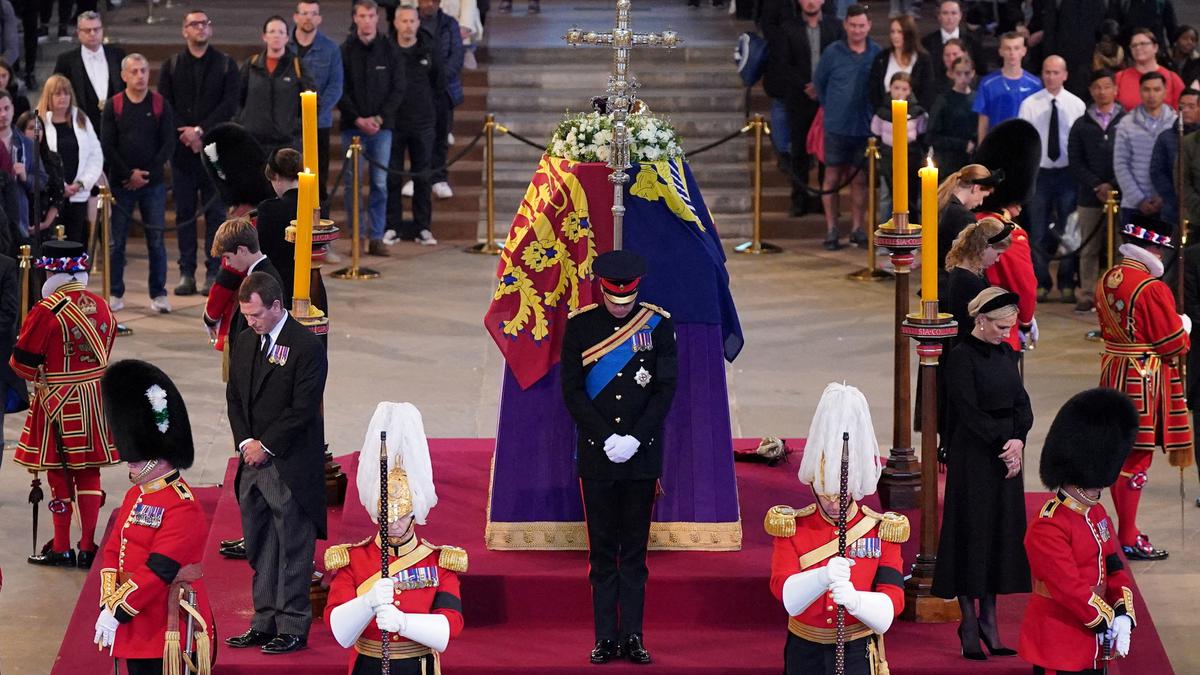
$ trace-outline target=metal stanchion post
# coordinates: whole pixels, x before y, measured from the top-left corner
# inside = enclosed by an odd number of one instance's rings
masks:
[[[868,146],[865,152],[867,162],[868,180],[868,202],[867,223],[877,223],[878,200],[877,185],[877,164],[880,158],[880,154],[876,138],[868,138]],[[861,281],[876,281],[893,278],[892,274],[877,268],[876,257],[876,245],[874,229],[868,230],[867,266],[857,271],[848,274],[847,279]]]
[[[165,17],[158,17],[154,15],[154,8],[155,0],[147,0],[147,10],[146,17],[143,22],[148,25],[158,24],[165,20]]]
[[[748,126],[754,130],[754,171],[752,240],[736,246],[734,250],[739,253],[760,254],[781,252],[781,248],[775,245],[761,241],[762,193],[762,157],[764,132],[769,135],[770,130],[761,114],[757,114]]]
[[[380,273],[372,269],[358,266],[361,254],[360,223],[360,157],[362,150],[361,137],[354,135],[347,154],[351,164],[352,183],[350,192],[351,198],[351,240],[352,246],[351,265],[331,273],[332,278],[347,280],[360,280],[378,278]]]
[[[501,249],[496,243],[494,214],[494,137],[497,126],[494,114],[487,113],[484,127],[485,141],[485,174],[486,208],[485,238],[484,242],[468,247],[465,252],[489,255],[498,255]]]
[[[21,245],[19,248],[19,259],[20,279],[21,283],[19,317],[22,326],[29,310],[30,292],[30,277],[32,265],[31,260],[31,245]]]
[[[101,184],[99,198],[99,215],[100,225],[99,229],[100,239],[99,246],[101,250],[100,256],[102,263],[102,292],[107,305],[110,301],[111,293],[110,252],[111,230],[111,209],[114,198],[109,187]],[[118,337],[132,335],[134,331],[124,324],[117,322],[116,333]]]
[[[1118,189],[1112,189],[1103,206],[1106,221],[1105,228],[1106,265],[1105,270],[1115,266],[1116,232],[1116,222],[1119,211],[1119,193]],[[1092,341],[1102,341],[1102,335],[1099,329],[1092,329],[1085,334],[1085,340]]]

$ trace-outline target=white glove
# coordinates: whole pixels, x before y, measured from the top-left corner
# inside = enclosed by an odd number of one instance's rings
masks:
[[[399,632],[402,636],[431,648],[440,653],[446,649],[450,635],[450,628],[448,620],[444,615],[438,614],[405,614],[406,624]]]
[[[790,575],[782,587],[782,598],[785,610],[792,616],[798,615],[806,609],[819,597],[825,593],[829,585],[824,567],[812,569]]]
[[[376,610],[381,605],[391,605],[395,599],[394,594],[395,580],[390,577],[386,579],[382,578],[375,582],[370,591],[363,596],[372,610]]]
[[[1128,655],[1130,647],[1132,624],[1132,620],[1126,615],[1120,615],[1115,618],[1110,628],[1107,632],[1106,636],[1113,646],[1113,649],[1119,657],[1124,657]]]
[[[334,608],[331,613],[329,622],[331,631],[339,645],[345,648],[351,647],[374,617],[370,599],[374,592],[373,587],[363,594]]]
[[[112,612],[105,606],[98,616],[95,625],[95,630],[94,643],[101,649],[113,645],[115,641],[115,636],[119,623]]]
[[[376,623],[380,631],[391,633],[401,633],[405,630],[407,623],[405,614],[390,603],[378,606],[375,610],[375,615]]]
[[[622,437],[614,433],[609,436],[604,442],[603,449],[607,455],[615,446],[616,441]]]
[[[609,458],[616,463],[623,463],[633,457],[641,445],[639,440],[630,435],[619,436],[614,443],[614,448],[609,454]]]
[[[851,567],[856,563],[852,560],[842,557],[834,557],[829,560],[826,566],[820,568],[823,583],[827,586],[837,581],[849,581],[851,572]]]
[[[1040,334],[1038,325],[1036,317],[1031,322],[1030,335],[1033,345],[1040,341]]]
[[[1186,333],[1190,334],[1192,330],[1192,322],[1191,317],[1185,314],[1181,314],[1179,315]]]
[[[853,615],[859,608],[860,604],[860,594],[849,580],[837,580],[830,583],[829,588],[834,603],[843,607]]]

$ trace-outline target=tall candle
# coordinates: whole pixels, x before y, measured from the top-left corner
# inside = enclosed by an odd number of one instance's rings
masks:
[[[938,270],[939,266],[938,251],[938,208],[937,204],[938,170],[930,160],[927,166],[918,171],[921,182],[921,224],[922,228],[921,245],[921,282],[922,300],[928,302],[936,302],[938,298]]]
[[[302,145],[303,155],[302,159],[304,168],[315,173],[318,169],[317,128],[317,94],[313,91],[305,91],[300,94],[301,100],[302,122]],[[314,193],[313,203],[314,207],[319,207],[319,194]]]
[[[907,132],[907,101],[901,100],[892,100],[892,128],[893,172],[892,191],[893,213],[908,213]]]
[[[311,266],[314,210],[316,206],[316,176],[307,169],[299,175],[299,185],[296,223],[293,298],[300,300],[310,300],[310,270]]]

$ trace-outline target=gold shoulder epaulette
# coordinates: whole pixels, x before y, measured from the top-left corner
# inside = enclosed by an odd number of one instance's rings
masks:
[[[599,303],[594,303],[578,308],[569,313],[568,318],[572,318],[580,314],[584,313],[593,309],[597,307]]]
[[[434,549],[439,551],[439,556],[438,565],[441,567],[457,573],[466,573],[468,569],[468,555],[466,550],[462,548],[453,546],[437,546],[423,539],[423,543]]]
[[[360,546],[373,540],[373,538],[369,537],[361,541],[354,543],[348,543],[331,546],[327,549],[324,556],[325,570],[329,572],[348,566],[350,562],[349,553],[349,548]]]
[[[639,302],[640,306],[650,309],[653,311],[658,313],[665,317],[670,318],[670,313],[664,309],[656,305],[650,303],[644,302]]]
[[[1040,511],[1039,516],[1041,518],[1049,518],[1053,516],[1057,508],[1061,502],[1056,498],[1050,498]]]
[[[181,500],[188,501],[194,501],[194,496],[189,486],[185,483],[181,481],[174,481],[172,484],[173,489]]]
[[[895,543],[904,543],[910,538],[911,528],[907,516],[892,512],[878,513],[863,505],[862,510],[867,517],[875,518],[879,521],[878,528],[880,538],[884,541]]]
[[[767,533],[776,537],[791,537],[795,535],[796,529],[795,521],[797,517],[803,517],[811,514],[815,507],[814,503],[799,510],[786,505],[777,505],[768,510],[764,520],[764,528]]]

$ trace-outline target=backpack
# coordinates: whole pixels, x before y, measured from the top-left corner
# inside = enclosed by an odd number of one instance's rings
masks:
[[[734,61],[737,66],[738,73],[746,87],[751,87],[761,79],[765,70],[768,55],[766,42],[758,33],[744,32],[738,37],[734,52]]]
[[[300,58],[293,54],[292,57],[292,62],[297,80],[301,79],[301,67]],[[250,64],[255,65],[258,63],[261,53],[256,53],[250,57]]]
[[[160,119],[164,108],[164,99],[160,94],[150,89],[152,114],[156,120]],[[125,98],[124,92],[120,92],[113,96],[111,103],[113,108],[115,119],[119,121],[122,117]]]

